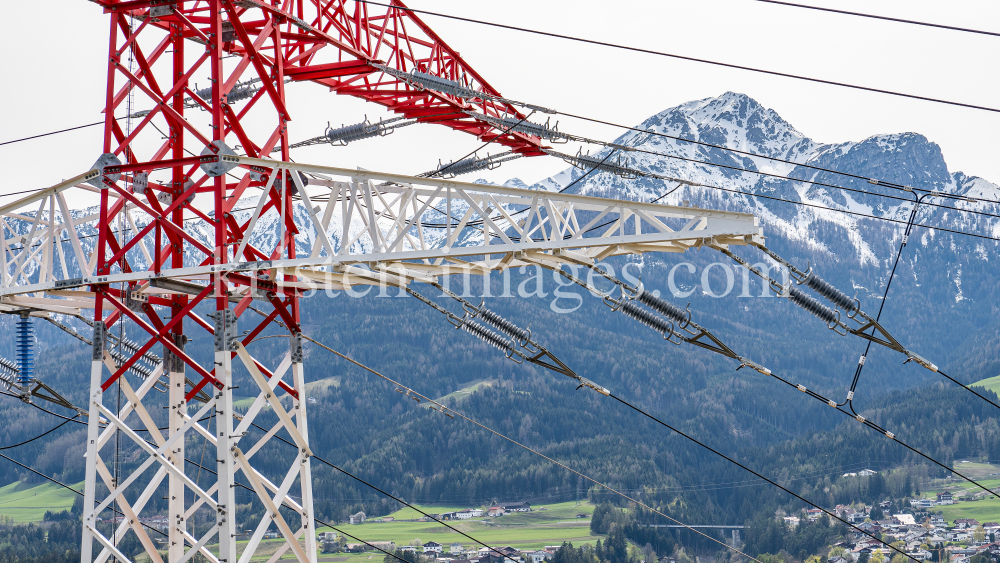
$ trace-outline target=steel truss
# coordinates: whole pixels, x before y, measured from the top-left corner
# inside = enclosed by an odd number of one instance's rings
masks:
[[[169,256],[164,243],[154,241],[153,254],[143,248],[157,226],[168,224],[155,196],[137,196],[134,181],[111,181],[124,169],[151,171],[173,164],[149,162],[96,169],[0,209],[0,219],[13,222],[10,230],[28,235],[5,237],[3,299],[12,307],[32,307],[36,314],[77,314],[86,309],[95,309],[94,361],[91,377],[86,533],[102,544],[101,561],[114,554],[113,542],[95,528],[95,515],[116,499],[131,522],[119,524],[115,538],[130,528],[148,545],[137,517],[165,478],[171,500],[170,561],[184,561],[221,533],[222,559],[235,556],[234,540],[226,556],[226,536],[236,534],[233,517],[235,473],[242,471],[268,511],[242,555],[251,554],[272,520],[288,540],[285,545],[305,561],[314,561],[308,444],[297,311],[298,296],[311,289],[345,289],[360,285],[404,287],[414,282],[438,283],[446,274],[481,274],[540,262],[591,265],[610,256],[653,251],[681,252],[694,246],[754,243],[763,237],[753,215],[624,201],[233,156],[198,158],[209,166],[225,161],[234,175],[255,176],[262,192],[251,212],[238,220],[218,253],[210,255],[190,232],[172,228],[212,212],[185,200],[170,227],[160,227],[201,263],[191,266],[161,258],[143,270],[101,268],[110,250],[138,264],[144,256]],[[94,188],[77,182],[98,177],[107,180],[100,197],[129,218],[137,235],[116,246],[113,238],[88,250],[79,242],[85,231],[107,232],[108,219],[70,213],[29,215],[20,210],[64,200],[74,190]],[[200,489],[184,471],[184,436],[197,433],[216,447],[218,476],[212,488]],[[283,428],[300,447],[286,474],[273,481],[252,467],[251,457]],[[145,452],[148,459],[116,486],[111,471],[99,455],[116,428]],[[272,320],[292,328],[290,349],[282,363],[269,371],[245,349]],[[151,337],[118,365],[108,348],[108,328],[120,318],[144,330]],[[253,406],[233,429],[232,359],[248,370],[259,392]],[[214,336],[214,366],[206,368],[184,353],[185,334],[174,331],[185,319]],[[156,431],[147,392],[166,378],[169,389],[169,431],[164,438]],[[158,342],[164,346],[164,361],[134,390],[123,374]],[[280,420],[260,441],[243,450],[244,432],[266,404]],[[201,538],[193,538],[182,523],[203,505],[218,513],[217,527]],[[267,320],[243,336],[236,333],[236,320],[255,300],[271,307]],[[102,404],[102,396],[117,381],[129,402],[119,413]],[[292,529],[276,508],[290,502],[302,516]],[[133,413],[154,439],[150,445],[124,422]],[[217,309],[211,323],[193,309],[215,297]],[[255,243],[276,232],[283,234],[273,251],[264,251]],[[285,213],[278,214],[271,197],[280,178]],[[209,390],[208,401],[190,416],[187,402]],[[213,432],[198,421],[213,412],[219,428]],[[122,492],[146,483],[130,506]],[[277,397],[278,387],[294,399],[287,412]],[[298,478],[302,503],[294,503],[288,491]],[[95,494],[99,477],[111,493],[99,501]],[[61,252],[59,248],[79,245],[80,253]],[[158,311],[170,307],[171,319],[162,319]],[[305,535],[305,549],[292,539]],[[111,425],[101,431],[102,418]]]
[[[539,137],[516,131],[506,133],[468,113],[519,119],[524,117],[411,12],[342,0],[279,3],[259,0],[98,1],[110,16],[103,147],[92,170],[0,208],[0,312],[84,317],[93,326],[91,375],[87,400],[88,426],[82,562],[109,560],[128,561],[116,544],[131,529],[155,563],[163,560],[141,519],[152,511],[151,501],[167,493],[167,561],[183,563],[199,553],[212,562],[249,562],[268,527],[275,526],[285,542],[271,560],[291,550],[299,561],[316,561],[309,448],[299,319],[301,295],[308,290],[434,282],[447,274],[483,274],[544,260],[587,266],[613,255],[762,242],[761,231],[753,215],[640,203],[290,163],[285,86],[303,80],[384,105],[407,118],[437,123],[503,144],[519,155],[542,154]],[[240,472],[265,512],[240,551],[237,546],[236,479]],[[280,327],[289,336],[289,350],[276,366],[252,357],[246,346],[266,330]],[[276,474],[265,474],[252,461],[279,431],[300,446]],[[194,477],[184,449],[195,438],[214,448],[215,474]],[[233,411],[233,366],[248,373],[256,396],[247,413]],[[121,475],[107,454],[115,435],[140,455]],[[258,441],[244,436],[266,405],[278,420]],[[243,333],[237,330],[237,321],[255,300],[266,318]],[[212,337],[212,352],[201,358],[186,346],[191,332]],[[98,519],[113,502],[126,517],[109,531]],[[190,522],[208,512],[215,524],[195,538]],[[106,404],[106,392],[115,388],[125,400],[120,409]],[[76,211],[84,196],[100,200],[92,209]],[[207,77],[211,86],[199,90],[192,83]]]

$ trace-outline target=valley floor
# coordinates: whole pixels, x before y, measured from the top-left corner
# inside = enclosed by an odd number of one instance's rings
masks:
[[[565,502],[557,504],[533,507],[533,512],[449,522],[449,524],[494,547],[511,546],[520,550],[537,549],[549,545],[560,545],[564,542],[570,542],[577,546],[596,543],[603,536],[593,536],[590,531],[590,517],[595,507],[588,503]],[[339,528],[366,541],[393,541],[399,548],[418,540],[422,543],[434,541],[446,547],[458,541],[467,549],[481,547],[470,540],[432,521],[400,521],[415,519],[421,516],[412,509],[405,508],[390,515],[396,522],[373,522],[357,525],[341,524]],[[361,553],[341,553],[321,554],[318,561],[330,563],[380,563],[385,556],[378,552]],[[282,540],[264,540],[252,561],[266,561],[284,541]],[[431,514],[465,508],[421,505],[420,509]],[[295,560],[294,555],[288,552],[280,560]],[[144,556],[137,558],[137,563],[150,561]],[[316,533],[333,531],[323,526]],[[577,518],[577,514],[587,514],[587,518]],[[208,546],[213,552],[217,552],[216,546]],[[241,549],[246,542],[238,542]],[[349,538],[347,543],[357,543]]]

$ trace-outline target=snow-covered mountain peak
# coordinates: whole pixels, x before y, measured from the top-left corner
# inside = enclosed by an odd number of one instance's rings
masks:
[[[534,185],[540,189],[560,189],[576,179],[572,192],[596,196],[681,205],[688,203],[702,207],[751,212],[760,218],[767,234],[832,256],[835,247],[841,260],[853,253],[843,251],[852,246],[855,263],[873,265],[897,243],[912,206],[912,195],[885,183],[960,194],[983,200],[998,200],[1000,188],[983,179],[949,171],[940,147],[919,133],[910,132],[874,135],[863,140],[829,144],[815,143],[775,112],[743,94],[728,92],[717,97],[692,101],[661,111],[636,127],[660,135],[630,131],[615,142],[641,149],[614,154],[614,161],[644,172],[702,183],[702,187],[679,187],[676,182],[646,177],[627,179],[608,172],[585,172],[571,167]],[[917,223],[940,223],[991,236],[1000,231],[1000,223],[989,216],[960,214],[925,204],[918,212]],[[951,201],[948,205],[996,213],[996,206],[986,202]],[[604,158],[610,149],[604,148],[591,154]],[[866,215],[889,220],[897,224],[865,219]]]
[[[641,127],[645,129],[717,145],[723,145],[741,150],[782,158],[789,158],[812,150],[815,144],[785,120],[772,109],[766,108],[745,94],[727,92],[717,97],[693,101],[663,111],[646,120]],[[678,149],[692,149],[689,143],[679,143]],[[702,152],[711,152],[702,148]]]
[[[818,147],[808,164],[840,171],[910,186],[930,189],[947,190],[955,184],[939,146],[918,133],[877,134],[859,142],[843,143]]]

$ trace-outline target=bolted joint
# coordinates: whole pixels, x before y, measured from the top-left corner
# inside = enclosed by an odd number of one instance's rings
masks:
[[[205,157],[216,157],[209,159],[204,157],[200,167],[209,177],[215,177],[222,176],[238,166],[238,155],[221,140],[216,140],[202,150],[200,156]],[[226,156],[231,158],[224,158]]]
[[[302,342],[302,336],[300,332],[297,332],[292,334],[289,340],[290,346],[291,361],[294,363],[302,363],[303,359]]]
[[[215,322],[214,341],[216,351],[236,351],[239,343],[237,329],[237,321],[235,313],[229,309],[224,309],[216,312],[214,318]]]
[[[89,184],[101,190],[108,189],[109,185],[105,182],[104,171],[106,167],[118,167],[122,164],[119,158],[114,153],[104,153],[93,164],[92,169],[98,170],[100,175],[85,181]],[[121,177],[121,172],[107,174],[107,179],[112,185],[118,181]]]
[[[164,345],[163,349],[164,365],[164,370],[168,373],[184,373],[185,369],[185,363],[182,358]],[[186,343],[188,340],[187,336],[182,334],[170,334],[174,344],[183,353]]]
[[[92,344],[93,351],[92,358],[95,361],[102,361],[104,357],[105,344],[106,338],[105,333],[106,327],[103,321],[97,321],[94,325]]]

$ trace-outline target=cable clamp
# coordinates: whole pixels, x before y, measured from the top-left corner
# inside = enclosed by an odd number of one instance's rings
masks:
[[[893,439],[895,439],[895,434],[889,431],[886,431],[885,434],[888,438]]]
[[[862,423],[865,423],[866,421],[865,417],[864,417],[860,415],[857,415],[855,416],[856,420],[857,420]]]
[[[807,388],[803,385],[799,384],[796,386],[798,390],[805,393],[807,390]]]
[[[905,246],[908,242],[908,235],[906,234],[904,234],[902,238],[902,245],[904,245]]]
[[[836,402],[832,400],[828,400],[827,403],[830,407],[836,408],[837,407],[837,403]]]
[[[584,378],[579,378],[580,384],[577,388],[577,390],[583,387],[587,387],[603,395],[608,396],[610,395],[610,391],[607,389],[588,380]]]
[[[879,184],[879,180],[875,179],[868,179],[868,181],[870,184],[877,185]]]
[[[847,395],[847,400],[853,400],[854,395],[854,391],[849,391]]]
[[[861,355],[859,359],[859,366],[863,366],[864,365],[866,360],[866,356],[865,355]]]
[[[908,358],[903,364],[913,361],[924,367],[929,370],[934,372],[938,372],[938,367],[934,364],[922,357],[912,352],[906,351]]]
[[[748,367],[764,375],[768,376],[772,375],[771,370],[757,363],[752,361],[745,358],[739,357],[741,363],[737,370],[738,370],[744,367]]]

